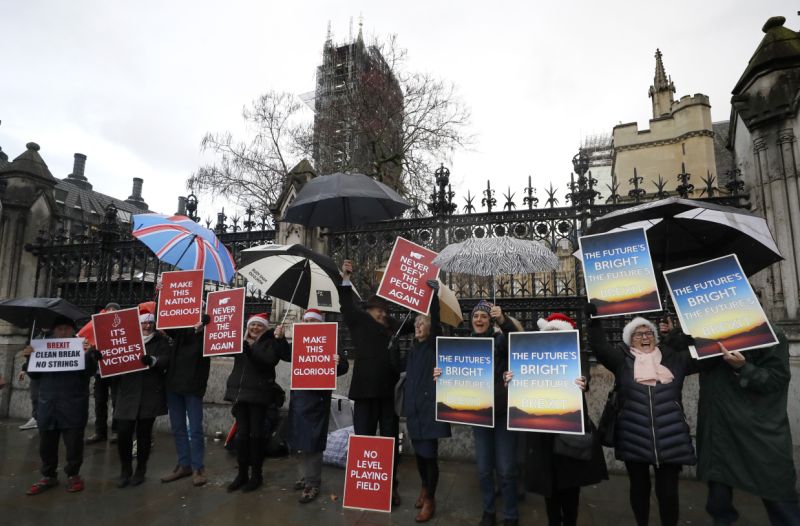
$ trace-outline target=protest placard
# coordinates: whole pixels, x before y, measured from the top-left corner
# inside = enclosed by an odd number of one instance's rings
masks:
[[[242,352],[244,319],[245,293],[245,288],[232,289],[210,292],[207,297],[206,315],[211,319],[204,329],[204,335],[203,356],[209,356],[237,354]]]
[[[391,511],[395,442],[394,437],[350,435],[348,441],[348,449],[343,497],[343,507],[348,508],[387,512]]]
[[[146,353],[139,321],[139,308],[130,308],[117,311],[92,315],[97,350],[102,354],[99,364],[101,378],[143,370],[147,368],[141,361],[141,357]]]
[[[28,362],[27,372],[57,372],[81,370],[85,369],[85,357],[83,347],[83,338],[54,338],[50,339],[34,339],[29,342],[33,350]]]
[[[515,332],[509,334],[509,369],[514,375],[508,386],[508,408],[507,425],[509,430],[578,434],[584,434],[583,400],[580,388],[574,382],[581,374],[578,331],[574,330],[563,331]]]
[[[380,297],[416,312],[428,315],[433,295],[432,289],[425,283],[429,280],[438,279],[439,267],[432,263],[437,253],[398,236],[394,246],[376,294]]]
[[[159,294],[157,312],[157,326],[158,330],[193,327],[201,321],[202,317],[203,270],[189,270],[166,272],[161,273],[162,284]]]
[[[440,421],[487,427],[494,427],[494,340],[490,338],[437,337],[437,367],[442,369],[442,374],[436,381],[436,420]]]
[[[338,332],[338,323],[332,322],[322,323],[297,323],[293,325],[292,355],[290,389],[331,390],[336,389],[336,368],[335,357],[337,352]]]
[[[735,254],[664,272],[683,332],[694,337],[694,345],[689,346],[694,358],[702,359],[722,355],[717,342],[722,343],[727,349],[741,351],[774,345],[778,340]]]
[[[592,317],[616,316],[662,310],[654,269],[644,227],[633,229],[579,237],[579,243],[582,259],[584,278],[588,300],[597,307],[597,314]]]

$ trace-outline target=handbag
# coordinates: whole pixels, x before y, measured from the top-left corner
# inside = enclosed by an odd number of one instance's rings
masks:
[[[609,392],[608,397],[598,424],[598,434],[602,445],[608,447],[614,447],[614,442],[616,421],[620,410],[620,400],[617,381]]]
[[[595,429],[590,420],[588,420],[588,424],[583,435],[570,434],[557,434],[553,443],[553,451],[555,454],[579,460],[587,461],[591,459],[595,442]]]
[[[394,390],[394,406],[395,412],[398,416],[402,416],[404,404],[404,386],[406,378],[406,371],[400,374],[399,379],[396,384]]]

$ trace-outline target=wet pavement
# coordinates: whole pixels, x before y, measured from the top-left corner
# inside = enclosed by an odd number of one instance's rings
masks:
[[[209,484],[196,489],[188,478],[169,484],[160,484],[159,477],[174,468],[175,456],[171,435],[156,434],[146,482],[137,488],[117,489],[115,483],[119,465],[115,446],[107,444],[87,445],[82,473],[86,482],[86,490],[75,495],[65,492],[63,472],[60,486],[34,497],[24,495],[30,484],[39,478],[38,439],[36,431],[18,431],[21,421],[0,419],[0,524],[17,526],[38,525],[82,526],[87,525],[127,526],[165,525],[236,525],[257,524],[295,526],[338,525],[412,525],[417,511],[413,507],[419,485],[413,458],[404,458],[400,468],[400,492],[405,502],[390,514],[342,509],[341,498],[344,470],[325,466],[323,473],[322,495],[315,502],[303,505],[296,502],[300,494],[291,489],[297,473],[292,458],[268,459],[265,463],[265,485],[253,494],[227,493],[224,487],[235,475],[235,459],[217,442],[208,439],[206,453]],[[481,511],[475,464],[443,460],[437,499],[437,515],[429,524],[446,525],[477,524]],[[627,477],[613,475],[611,480],[582,490],[579,525],[623,525],[634,524],[627,500]],[[706,492],[704,484],[684,479],[681,483],[681,524],[711,524],[703,509]],[[740,525],[768,525],[760,499],[738,492],[736,504],[741,514]],[[540,496],[528,494],[520,507],[520,525],[547,524],[543,500]],[[657,524],[655,499],[653,498],[651,524]]]

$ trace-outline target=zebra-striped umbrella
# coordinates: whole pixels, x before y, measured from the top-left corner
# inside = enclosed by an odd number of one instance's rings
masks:
[[[496,237],[494,238],[471,238],[463,242],[449,245],[442,250],[433,262],[445,271],[482,276],[487,276],[501,274],[521,274],[556,270],[558,266],[558,257],[539,241],[525,240],[507,237]]]

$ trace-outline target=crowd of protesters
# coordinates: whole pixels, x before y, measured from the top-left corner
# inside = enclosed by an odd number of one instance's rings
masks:
[[[691,340],[664,318],[659,325],[639,316],[624,326],[621,344],[611,345],[591,303],[587,307],[589,349],[581,351],[582,375],[574,381],[584,393],[590,388],[589,350],[613,375],[620,406],[612,419],[614,455],[627,469],[631,512],[636,525],[648,525],[652,480],[661,524],[669,526],[679,523],[678,477],[684,466],[696,465],[698,478],[708,484],[707,510],[716,524],[733,524],[738,518],[732,491],[739,490],[761,497],[772,525],[800,525],[787,405],[790,376],[787,339],[777,326],[778,345],[741,353],[720,347],[723,356],[697,361],[689,355]],[[28,489],[31,496],[57,486],[59,440],[66,448],[67,492],[84,490],[80,470],[85,445],[108,440],[107,406],[110,397],[120,465],[119,489],[145,483],[155,417],[169,413],[177,460],[174,470],[160,478],[166,484],[189,476],[196,487],[208,482],[204,462],[203,403],[211,362],[202,353],[202,334],[208,319],[191,328],[157,332],[153,313],[139,316],[146,348],[142,371],[94,381],[96,422],[93,435],[83,440],[88,418],[90,383],[101,354],[86,341],[86,370],[66,372],[27,372],[32,381],[33,424],[39,431],[42,478]],[[436,421],[436,337],[442,335],[437,281],[428,281],[434,295],[429,315],[402,324],[389,316],[389,304],[372,296],[363,310],[351,287],[352,262],[344,261],[340,289],[341,313],[354,347],[349,399],[353,400],[355,434],[398,437],[400,416],[405,417],[419,474],[416,522],[430,521],[436,514],[439,441],[451,436],[450,424]],[[523,327],[499,306],[482,300],[470,311],[470,337],[494,339],[495,426],[472,428],[483,514],[474,523],[486,526],[496,524],[498,494],[502,500],[502,518],[505,525],[519,524],[518,496],[525,490],[544,496],[548,524],[569,526],[578,523],[580,488],[608,478],[605,460],[597,431],[584,410],[588,440],[564,445],[561,435],[507,430],[507,387],[512,378],[507,361],[508,333],[520,330],[574,330],[578,325],[564,313],[553,313],[533,327]],[[276,381],[275,368],[281,360],[292,361],[284,325],[271,323],[266,312],[248,318],[242,353],[235,355],[225,394],[236,422],[237,473],[226,489],[252,492],[262,486],[266,439],[286,396]],[[288,443],[297,456],[299,503],[313,502],[319,495],[332,392],[296,389],[290,395]],[[685,379],[699,373],[700,389],[696,446],[692,440],[681,395]],[[52,324],[51,338],[74,337],[76,326],[65,317]],[[400,352],[398,337],[413,332],[413,344],[406,355]],[[303,314],[303,322],[324,321],[322,312],[312,309]],[[349,372],[349,360],[336,356],[337,376]],[[401,506],[395,469],[392,505]],[[119,305],[109,304],[105,310],[119,309]]]

